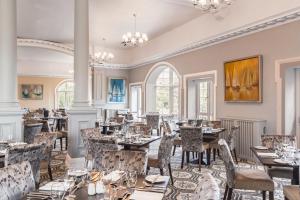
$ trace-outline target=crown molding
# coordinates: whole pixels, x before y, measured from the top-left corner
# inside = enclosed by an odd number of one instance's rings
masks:
[[[262,21],[247,25],[241,28],[229,31],[203,40],[188,44],[183,47],[170,52],[155,55],[142,60],[133,64],[126,65],[123,67],[129,69],[141,67],[146,65],[162,61],[166,59],[170,58],[190,52],[201,49],[218,44],[224,42],[229,41],[241,37],[269,29],[285,24],[295,21],[300,20],[300,8],[296,9],[283,14],[272,17]]]
[[[277,15],[261,21],[247,25],[237,29],[231,30],[215,36],[186,45],[182,47],[169,52],[159,54],[146,58],[134,63],[130,64],[103,63],[94,63],[90,66],[102,68],[125,69],[132,69],[140,67],[162,61],[180,55],[197,50],[201,49],[238,38],[272,28],[295,21],[300,19],[300,7],[283,14]],[[74,48],[70,46],[65,44],[42,40],[26,39],[18,38],[17,42],[18,46],[33,47],[37,47],[44,48],[68,54],[69,55],[74,56]]]

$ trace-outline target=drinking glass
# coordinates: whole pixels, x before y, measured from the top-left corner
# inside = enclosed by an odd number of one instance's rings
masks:
[[[61,199],[64,193],[63,189],[62,191],[61,188],[61,184],[60,184],[56,182],[54,182],[51,186],[51,192],[50,194],[52,199],[59,199],[57,200]]]
[[[130,188],[134,188],[136,186],[137,180],[137,173],[135,171],[131,171],[127,173],[127,186]]]

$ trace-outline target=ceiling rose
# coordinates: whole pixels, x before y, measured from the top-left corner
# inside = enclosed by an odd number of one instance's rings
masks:
[[[136,31],[136,14],[133,14],[134,20],[134,32],[129,32],[125,33],[122,37],[122,41],[121,44],[126,47],[128,47],[126,46],[132,47],[136,46],[141,45],[148,41],[148,37],[146,33],[144,33]]]
[[[192,0],[193,4],[195,8],[198,8],[205,12],[210,12],[214,13],[223,8],[232,4],[234,0]]]

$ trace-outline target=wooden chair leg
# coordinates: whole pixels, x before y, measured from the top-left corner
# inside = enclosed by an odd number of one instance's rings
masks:
[[[181,169],[183,169],[184,157],[185,152],[183,150],[182,152],[182,158],[181,165]]]
[[[213,159],[215,162],[216,158],[216,151],[217,151],[214,147],[213,152]]]
[[[147,165],[146,172],[146,174],[147,176],[150,169],[149,165],[148,167]]]
[[[173,148],[173,156],[175,156],[176,149],[176,145],[174,145]]]
[[[210,166],[210,159],[211,153],[211,149],[210,148],[206,150],[206,156],[207,160],[206,165],[209,166]]]
[[[174,185],[172,173],[171,164],[169,163],[168,165],[170,178],[171,180],[171,184]]]
[[[189,160],[190,152],[186,152],[186,158],[187,156],[186,160],[187,158],[187,163],[189,163]]]
[[[269,200],[274,200],[274,192],[269,191]]]
[[[160,136],[160,132],[161,133],[158,127],[157,131],[157,135]]]
[[[236,149],[233,150],[236,162],[238,164],[237,154],[236,153]]]
[[[199,167],[199,171],[201,171],[201,165],[203,158],[203,152],[201,152],[199,158],[198,157]]]
[[[227,200],[231,200],[233,191],[233,188],[229,188],[228,193]]]
[[[160,175],[164,176],[162,175],[164,175],[163,168],[160,168]]]
[[[50,180],[53,181],[52,172],[50,164],[48,164],[48,172]]]
[[[56,138],[54,144],[54,150],[56,147]]]
[[[266,191],[262,191],[262,194],[263,200],[266,200]]]
[[[63,151],[62,138],[60,138],[61,151]]]
[[[227,199],[228,189],[228,185],[226,184],[224,195],[223,200],[226,200]]]

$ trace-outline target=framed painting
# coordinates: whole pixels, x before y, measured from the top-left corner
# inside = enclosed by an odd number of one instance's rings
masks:
[[[251,102],[262,103],[262,55],[257,55],[259,56],[255,56],[229,61],[224,63],[225,91],[225,96],[224,98],[226,102]]]
[[[20,99],[25,100],[43,100],[43,85],[41,84],[21,84],[20,87]]]
[[[125,103],[126,101],[126,83],[125,79],[121,78],[109,78],[108,81],[108,103]]]

